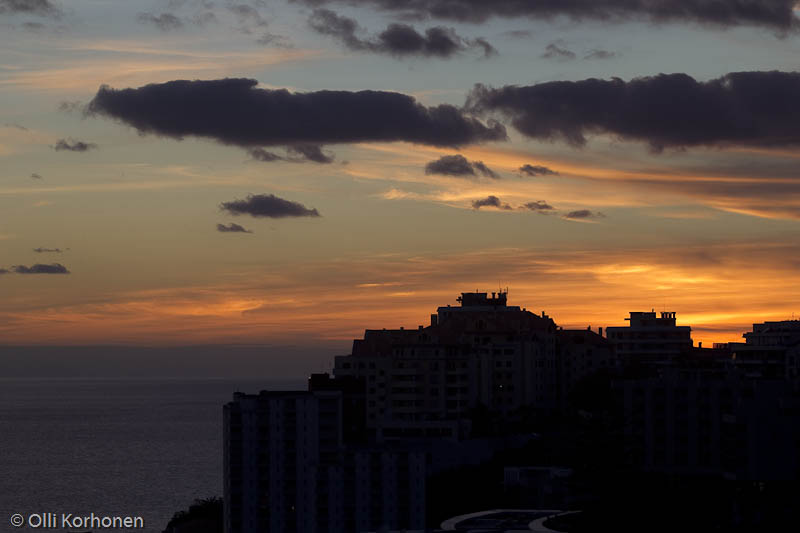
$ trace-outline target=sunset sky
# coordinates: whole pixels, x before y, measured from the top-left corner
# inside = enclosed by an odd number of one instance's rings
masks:
[[[800,23],[793,0],[577,0],[569,3],[552,0],[255,0],[0,0],[0,345],[342,344],[343,349],[366,328],[415,327],[463,291],[509,289],[509,303],[548,314],[562,327],[622,326],[630,310],[676,311],[679,324],[692,326],[694,342],[735,341],[755,322],[788,319],[800,311]]]

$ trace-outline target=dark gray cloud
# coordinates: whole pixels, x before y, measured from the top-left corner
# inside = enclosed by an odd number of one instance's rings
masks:
[[[573,52],[563,47],[556,43],[551,43],[547,45],[544,53],[540,56],[543,58],[550,59],[562,60],[560,61],[572,60],[576,58],[576,54]]]
[[[250,79],[223,79],[208,81],[190,81],[182,80],[150,85],[135,89],[114,89],[103,85],[88,106],[88,114],[114,118],[136,128],[141,134],[154,134],[180,139],[188,135],[210,138],[222,143],[247,147],[287,145],[401,141],[436,146],[454,146],[506,139],[505,127],[492,121],[485,124],[452,105],[422,106],[412,97],[400,93],[377,91],[322,91],[303,93],[292,93],[284,89],[274,90],[257,88],[258,81]]]
[[[0,0],[0,14],[23,14],[30,15],[51,16],[56,17],[61,14],[61,9],[54,3],[49,0]]]
[[[395,23],[388,25],[386,29],[374,37],[363,39],[356,34],[361,30],[358,23],[353,19],[339,15],[331,10],[323,9],[315,9],[309,19],[309,26],[318,33],[335,37],[351,50],[383,53],[399,57],[414,56],[448,58],[472,47],[480,47],[485,57],[496,54],[496,49],[483,38],[472,41],[461,37],[453,29],[440,26],[428,28],[423,35],[410,25]]]
[[[535,201],[523,204],[519,209],[525,209],[543,214],[550,213],[554,211],[554,207],[550,205],[544,201]]]
[[[83,103],[79,101],[63,101],[59,103],[58,110],[64,112],[71,112],[80,111],[82,112],[86,109]]]
[[[447,155],[443,156],[437,160],[427,163],[425,169],[425,174],[435,174],[459,176],[464,176],[466,175],[475,176],[475,171],[470,163],[464,156],[458,154],[456,155]]]
[[[697,146],[799,146],[800,140],[800,73],[772,71],[731,73],[705,82],[699,82],[685,74],[664,74],[625,81],[615,78],[609,80],[589,79],[578,81],[550,82],[529,86],[506,86],[498,89],[477,85],[468,98],[466,109],[475,113],[498,113],[509,118],[516,129],[524,135],[539,140],[562,140],[574,146],[584,146],[588,134],[609,134],[622,139],[647,142],[653,150]]]
[[[228,11],[234,14],[238,21],[238,31],[244,34],[251,34],[255,31],[264,28],[268,26],[268,21],[264,19],[258,9],[250,5],[243,3],[229,3],[226,7]]]
[[[425,173],[429,175],[434,174],[457,176],[476,176],[476,171],[486,177],[498,179],[500,176],[490,169],[481,161],[469,161],[461,154],[443,156],[437,160],[427,163],[425,167]]]
[[[40,180],[44,178],[40,175],[41,174],[36,173],[32,173],[30,176],[31,179],[35,179]]]
[[[93,143],[89,143],[72,139],[59,139],[54,146],[54,150],[59,151],[85,152],[99,147]]]
[[[165,32],[182,28],[184,25],[183,21],[175,15],[170,13],[164,13],[157,15],[147,12],[138,14],[137,19],[140,23],[152,25]]]
[[[559,175],[559,173],[545,166],[537,165],[525,164],[520,167],[519,170],[521,174],[534,177],[536,176]]]
[[[261,148],[255,148],[248,151],[249,155],[255,160],[263,162],[270,162],[281,161],[285,160],[285,158],[274,153],[268,151]]]
[[[321,146],[310,144],[302,144],[286,147],[286,155],[282,156],[260,148],[251,149],[247,151],[253,159],[262,162],[271,162],[284,161],[296,163],[310,162],[314,162],[322,164],[329,164],[335,161],[335,156],[329,152],[324,152]]]
[[[265,32],[261,37],[256,40],[256,43],[266,46],[271,46],[279,48],[293,48],[293,44],[289,38],[285,36],[269,32]]]
[[[40,247],[38,248],[34,248],[33,251],[37,253],[61,253],[64,251],[59,248],[46,248]]]
[[[489,43],[486,39],[482,38],[477,38],[473,40],[473,45],[482,49],[484,58],[486,58],[497,55],[499,53],[495,47]]]
[[[499,179],[501,177],[490,169],[481,161],[473,161],[472,164],[473,167],[484,176],[495,179]]]
[[[233,223],[226,225],[219,223],[216,226],[218,232],[229,233],[253,233],[252,231],[248,230],[242,226],[237,224]]]
[[[604,218],[605,216],[602,212],[595,212],[585,209],[581,210],[571,211],[563,215],[562,214],[562,218],[572,220],[584,220],[600,218]]]
[[[68,274],[70,273],[66,267],[60,263],[46,264],[41,264],[37,263],[29,267],[22,265],[13,266],[11,270],[19,274]]]
[[[287,152],[290,161],[310,161],[323,164],[331,164],[335,159],[333,154],[323,152],[322,147],[318,145],[308,144],[301,144],[287,147]]]
[[[795,0],[557,0],[333,0],[292,0],[314,6],[340,4],[363,5],[392,11],[405,16],[415,16],[419,18],[437,18],[467,22],[482,22],[493,16],[513,18],[524,16],[532,18],[545,19],[563,16],[578,20],[595,20],[619,22],[631,20],[644,20],[656,23],[671,22],[688,22],[721,27],[748,25],[763,26],[782,32],[797,26],[798,20],[793,11]]]
[[[504,33],[504,35],[515,38],[525,39],[529,38],[533,36],[533,32],[530,30],[512,30]]]
[[[490,195],[485,198],[473,201],[472,204],[473,209],[479,210],[483,207],[491,207],[496,208],[502,210],[511,210],[512,208],[509,204],[501,202],[501,201],[498,197],[493,195]]]
[[[259,218],[263,217],[272,218],[301,217],[320,217],[319,212],[314,208],[309,209],[300,203],[283,199],[272,194],[266,195],[250,195],[244,200],[237,200],[221,203],[219,208],[233,215],[248,215]]]
[[[203,27],[211,24],[215,24],[219,22],[219,21],[214,13],[209,11],[197,13],[192,16],[190,20],[194,25]]]
[[[609,59],[617,56],[616,53],[601,49],[592,49],[585,53],[584,59],[589,60],[596,60]]]
[[[6,274],[10,273],[10,271],[6,269],[2,268],[0,268],[0,275]]]
[[[41,32],[47,28],[45,24],[37,22],[25,22],[20,25],[24,30],[35,33]]]

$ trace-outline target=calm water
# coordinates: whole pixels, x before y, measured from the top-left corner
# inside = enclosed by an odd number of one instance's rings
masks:
[[[144,517],[147,531],[160,532],[174,512],[186,508],[195,499],[222,495],[222,404],[230,400],[233,391],[255,392],[261,389],[304,388],[304,381],[287,382],[236,380],[4,380],[0,382],[0,531],[11,530],[8,519],[12,513],[56,512],[135,515]]]

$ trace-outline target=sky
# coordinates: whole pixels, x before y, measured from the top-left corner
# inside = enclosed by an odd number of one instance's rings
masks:
[[[800,309],[800,38],[794,1],[623,0],[495,0],[239,0],[0,0],[0,346],[81,346],[276,345],[346,350],[364,329],[428,324],[429,315],[464,291],[509,289],[509,303],[548,314],[565,329],[622,325],[631,310],[677,311],[678,323],[692,326],[695,343],[735,341],[756,322],[791,319]]]

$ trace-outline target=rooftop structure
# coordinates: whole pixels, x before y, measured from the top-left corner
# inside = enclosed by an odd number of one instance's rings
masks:
[[[658,317],[655,311],[649,312],[630,312],[630,317],[624,320],[631,322],[628,327],[606,327],[607,337],[615,347],[617,355],[626,362],[654,362],[659,363],[668,362],[684,353],[693,346],[690,327],[676,325],[676,312],[661,312]]]

